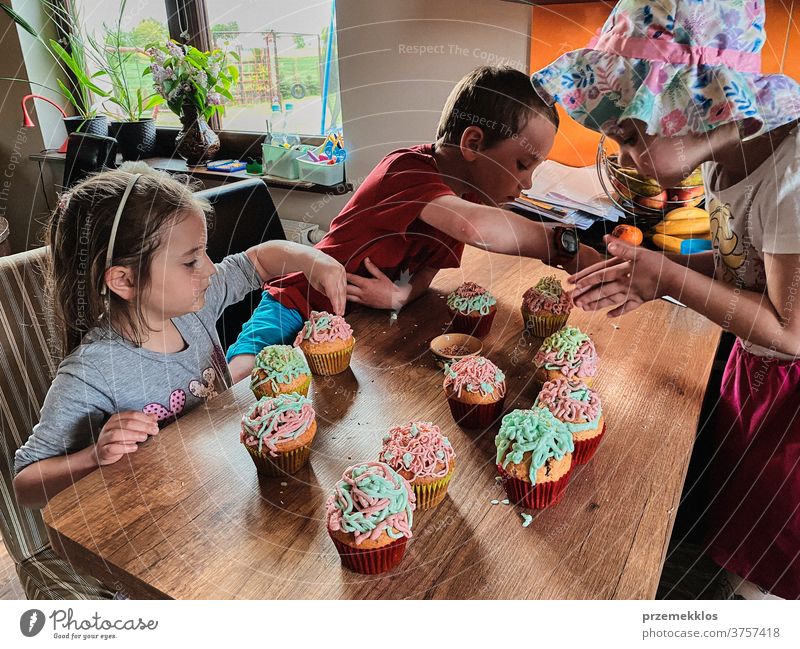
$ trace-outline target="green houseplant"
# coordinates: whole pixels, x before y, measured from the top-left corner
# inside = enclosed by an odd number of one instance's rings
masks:
[[[68,133],[78,130],[100,135],[108,135],[108,121],[106,116],[98,114],[102,103],[110,94],[98,85],[97,80],[107,73],[102,68],[90,75],[88,64],[93,55],[90,45],[80,29],[80,19],[76,11],[67,11],[60,3],[49,0],[42,0],[42,5],[50,21],[61,26],[64,35],[60,41],[49,39],[45,40],[28,22],[8,5],[0,3],[0,8],[18,25],[43,45],[63,73],[71,73],[76,86],[71,90],[61,79],[57,79],[59,91],[75,109],[77,116],[64,118],[64,122]],[[23,79],[6,78],[6,80],[29,82]]]
[[[213,158],[219,148],[219,139],[207,122],[214,114],[224,114],[223,99],[233,100],[229,89],[239,79],[236,67],[227,63],[228,52],[219,49],[203,52],[194,47],[169,40],[163,45],[152,46],[146,50],[152,62],[147,73],[152,75],[153,85],[172,112],[179,116],[183,127],[176,138],[177,152],[192,166]],[[235,52],[229,55],[235,57]]]

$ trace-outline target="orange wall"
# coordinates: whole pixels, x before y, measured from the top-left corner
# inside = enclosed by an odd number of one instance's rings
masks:
[[[533,7],[532,18],[530,63],[532,72],[542,68],[566,51],[585,47],[594,35],[602,26],[614,5],[614,2],[588,2],[584,3],[567,3]],[[780,65],[787,39],[787,28],[791,22],[791,27],[788,31],[788,48],[786,53],[783,72],[800,80],[800,0],[790,16],[791,0],[766,0],[766,26],[767,40],[762,51],[762,70],[766,73],[780,72]],[[599,136],[575,122],[559,107],[561,126],[550,158],[571,166],[582,166],[594,164]]]

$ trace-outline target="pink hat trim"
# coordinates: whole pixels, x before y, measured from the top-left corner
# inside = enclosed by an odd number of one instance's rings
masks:
[[[597,37],[593,38],[588,47],[592,49],[620,55],[626,57],[696,67],[701,65],[714,66],[724,65],[739,72],[759,74],[761,69],[761,54],[735,50],[698,46],[691,46],[665,40],[637,37],[629,37],[611,32],[607,32]]]

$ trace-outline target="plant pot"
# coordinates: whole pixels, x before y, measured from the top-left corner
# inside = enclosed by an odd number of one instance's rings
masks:
[[[79,116],[63,118],[64,124],[68,135],[74,132],[86,133],[94,135],[104,136],[108,136],[109,130],[109,124],[107,116],[97,116],[86,120]]]
[[[203,116],[193,105],[184,104],[181,117],[182,129],[176,137],[176,152],[185,159],[188,165],[195,166],[214,158],[220,147],[220,142],[218,136],[210,127]]]
[[[136,160],[154,156],[156,137],[156,124],[152,118],[146,118],[135,122],[112,122],[109,126],[109,133],[118,141],[118,149],[122,156],[123,160]]]

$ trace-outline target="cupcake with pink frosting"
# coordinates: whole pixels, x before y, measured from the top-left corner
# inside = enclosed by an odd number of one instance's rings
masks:
[[[455,467],[455,453],[448,438],[442,434],[441,429],[431,422],[415,421],[402,426],[393,427],[383,439],[383,447],[378,459],[389,465],[411,484],[415,492],[417,509],[423,510],[432,508],[439,504],[444,498]]]
[[[461,359],[450,365],[445,366],[443,387],[453,416],[456,422],[467,428],[486,428],[499,418],[502,412],[506,391],[505,375],[493,362],[483,356],[474,356]]]
[[[316,433],[317,427],[314,410],[309,399],[297,393],[278,395],[274,397],[262,397],[242,418],[240,440],[248,451],[256,466],[258,473],[267,476],[278,476],[295,473],[307,463],[310,455],[310,447]]]
[[[537,336],[546,337],[562,328],[566,323],[573,305],[571,295],[563,289],[561,283],[555,275],[550,275],[539,280],[536,285],[528,289],[523,296],[521,310],[525,329]]]
[[[331,375],[340,373],[348,369],[355,343],[352,330],[343,317],[322,311],[312,311],[309,319],[304,324],[297,336],[294,345],[303,351],[313,374],[320,375]]]
[[[497,310],[495,298],[483,287],[473,282],[466,282],[448,295],[447,304],[452,320],[451,329],[456,332],[472,335],[480,338],[488,334]]]
[[[549,381],[560,378],[581,381],[590,388],[597,373],[599,359],[594,345],[589,336],[582,332],[576,327],[568,326],[550,335],[544,340],[533,361],[537,369],[534,374],[534,378],[540,386]]]
[[[348,467],[326,503],[326,516],[328,532],[339,554],[344,567],[363,574],[378,574],[390,570],[398,564],[403,557],[407,541],[412,535],[413,512],[415,508],[415,494],[407,480],[382,461],[358,464]]]
[[[533,406],[546,408],[560,421],[565,424],[572,435],[574,444],[573,462],[577,464],[585,464],[593,457],[605,432],[605,423],[599,396],[583,383],[563,378],[545,382]]]

